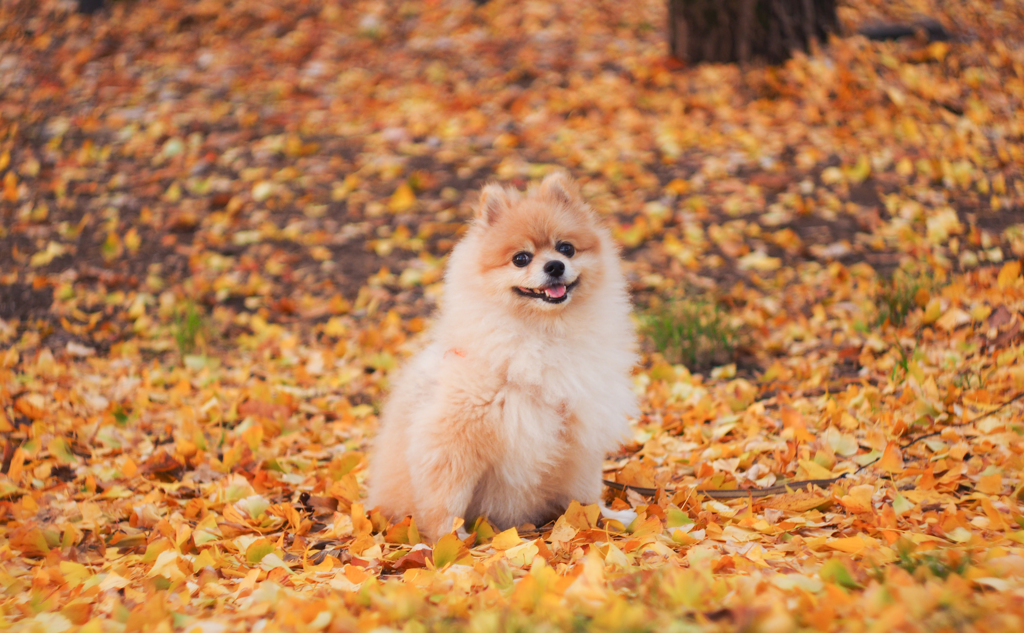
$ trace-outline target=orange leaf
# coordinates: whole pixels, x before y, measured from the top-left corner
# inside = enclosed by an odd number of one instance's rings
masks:
[[[280,418],[286,418],[290,415],[292,408],[284,404],[267,402],[259,400],[248,399],[237,406],[239,415],[245,417],[250,416],[260,417],[272,420]]]
[[[999,473],[993,473],[993,474],[980,477],[976,489],[980,492],[991,495],[997,495],[1001,493],[1003,489],[1002,475]]]
[[[936,479],[934,476],[934,470],[933,466],[929,465],[926,471],[921,476],[917,483],[917,487],[922,490],[933,490],[936,484]]]
[[[997,284],[1000,289],[1004,289],[1014,284],[1015,281],[1021,277],[1021,263],[1018,261],[1010,261],[1003,265],[997,277]]]
[[[401,213],[410,209],[416,202],[416,198],[412,189],[408,183],[404,182],[400,184],[391,197],[388,203],[388,209],[394,213]]]
[[[142,472],[161,481],[168,482],[179,481],[184,471],[184,465],[178,461],[165,451],[161,451],[146,460],[142,466]]]
[[[71,603],[61,609],[60,613],[74,624],[79,625],[84,625],[89,619],[91,608],[91,603],[87,602]]]
[[[50,549],[58,544],[60,538],[54,533],[49,539],[43,529],[35,526],[22,526],[11,532],[9,541],[11,548],[21,552],[24,556],[37,557],[44,556],[49,553]]]
[[[350,582],[357,585],[360,584],[371,576],[365,572],[363,568],[352,565],[344,565],[344,575]]]
[[[357,503],[353,503],[351,507],[351,517],[353,525],[353,536],[368,536],[372,531],[372,523],[367,517],[362,504]]]
[[[815,438],[808,430],[804,421],[802,414],[798,411],[790,407],[784,407],[781,411],[781,417],[785,428],[789,429],[793,429],[795,437],[798,441],[805,442],[813,442]]]
[[[247,595],[252,592],[259,577],[261,570],[260,568],[255,568],[250,570],[242,580],[236,584],[238,595],[243,596]]]
[[[874,491],[873,486],[869,485],[852,486],[849,493],[840,499],[840,503],[852,513],[860,514],[873,512],[872,496]]]
[[[582,506],[576,500],[572,501],[564,514],[565,519],[568,524],[580,530],[597,527],[597,520],[600,514],[599,508],[596,504],[587,506]]]
[[[885,472],[894,473],[898,473],[904,471],[904,462],[898,445],[894,442],[889,442],[886,447],[881,458],[878,463],[878,468]]]
[[[866,545],[865,541],[858,536],[850,537],[831,540],[825,543],[826,547],[850,554],[856,554],[865,549]]]
[[[491,544],[495,549],[503,551],[520,544],[522,541],[515,527],[513,527],[493,537]]]
[[[764,502],[765,506],[774,509],[797,513],[805,512],[817,508],[821,508],[833,502],[831,496],[825,496],[820,493],[816,493],[804,491],[790,493],[777,495]]]
[[[390,527],[387,531],[385,537],[385,542],[391,543],[408,544],[414,545],[420,543],[420,538],[418,530],[412,518],[408,516],[400,522]]]
[[[15,450],[11,459],[9,469],[7,475],[12,482],[18,483],[21,479],[24,469],[24,462],[26,456],[22,448],[15,449]]]
[[[8,171],[5,175],[3,182],[3,196],[6,201],[11,202],[16,202],[19,198],[17,177],[15,175],[12,171]]]
[[[27,417],[32,420],[39,420],[45,415],[46,409],[46,405],[44,397],[39,394],[32,393],[21,397],[15,401],[15,409]]]
[[[981,501],[981,505],[989,521],[989,528],[993,530],[1003,530],[1007,529],[1007,524],[1000,513],[995,507],[991,500],[982,497]]]

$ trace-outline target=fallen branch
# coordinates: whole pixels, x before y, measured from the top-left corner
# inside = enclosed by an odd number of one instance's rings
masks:
[[[879,461],[880,456],[861,466],[851,473],[845,473],[834,478],[801,480],[780,483],[769,487],[752,489],[708,489],[694,488],[693,490],[714,499],[758,498],[816,487],[826,488],[840,480],[859,473],[863,470]],[[645,496],[653,496],[663,489],[635,486],[606,480],[602,480],[605,485],[617,491],[631,490]],[[1023,391],[991,411],[975,417],[968,421],[947,425],[947,428],[964,426],[977,422],[998,412],[1024,397]],[[941,430],[922,435],[901,446],[901,451],[924,439],[940,434]],[[663,491],[674,493],[676,489],[667,489]]]

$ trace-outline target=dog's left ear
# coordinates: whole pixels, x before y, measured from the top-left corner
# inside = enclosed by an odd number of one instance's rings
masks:
[[[554,201],[560,202],[569,205],[573,205],[581,202],[579,189],[576,183],[569,175],[564,172],[559,171],[551,174],[544,178],[540,186],[540,192],[542,196]]]

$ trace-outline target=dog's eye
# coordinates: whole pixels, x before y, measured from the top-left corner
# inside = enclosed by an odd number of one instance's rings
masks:
[[[575,247],[570,243],[566,242],[559,242],[556,246],[556,251],[562,254],[568,258],[572,258],[575,253]]]
[[[527,266],[531,261],[533,256],[531,253],[523,251],[515,254],[512,259],[512,263],[516,266],[521,268]]]

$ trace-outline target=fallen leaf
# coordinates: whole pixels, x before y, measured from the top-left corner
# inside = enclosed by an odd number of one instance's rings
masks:
[[[904,471],[904,464],[901,452],[898,445],[894,442],[888,442],[884,451],[877,465],[880,470],[890,473],[898,473]]]
[[[453,533],[449,533],[441,538],[433,547],[433,555],[432,560],[433,564],[436,569],[443,569],[453,564],[461,564],[470,560],[469,553],[462,541]]]

